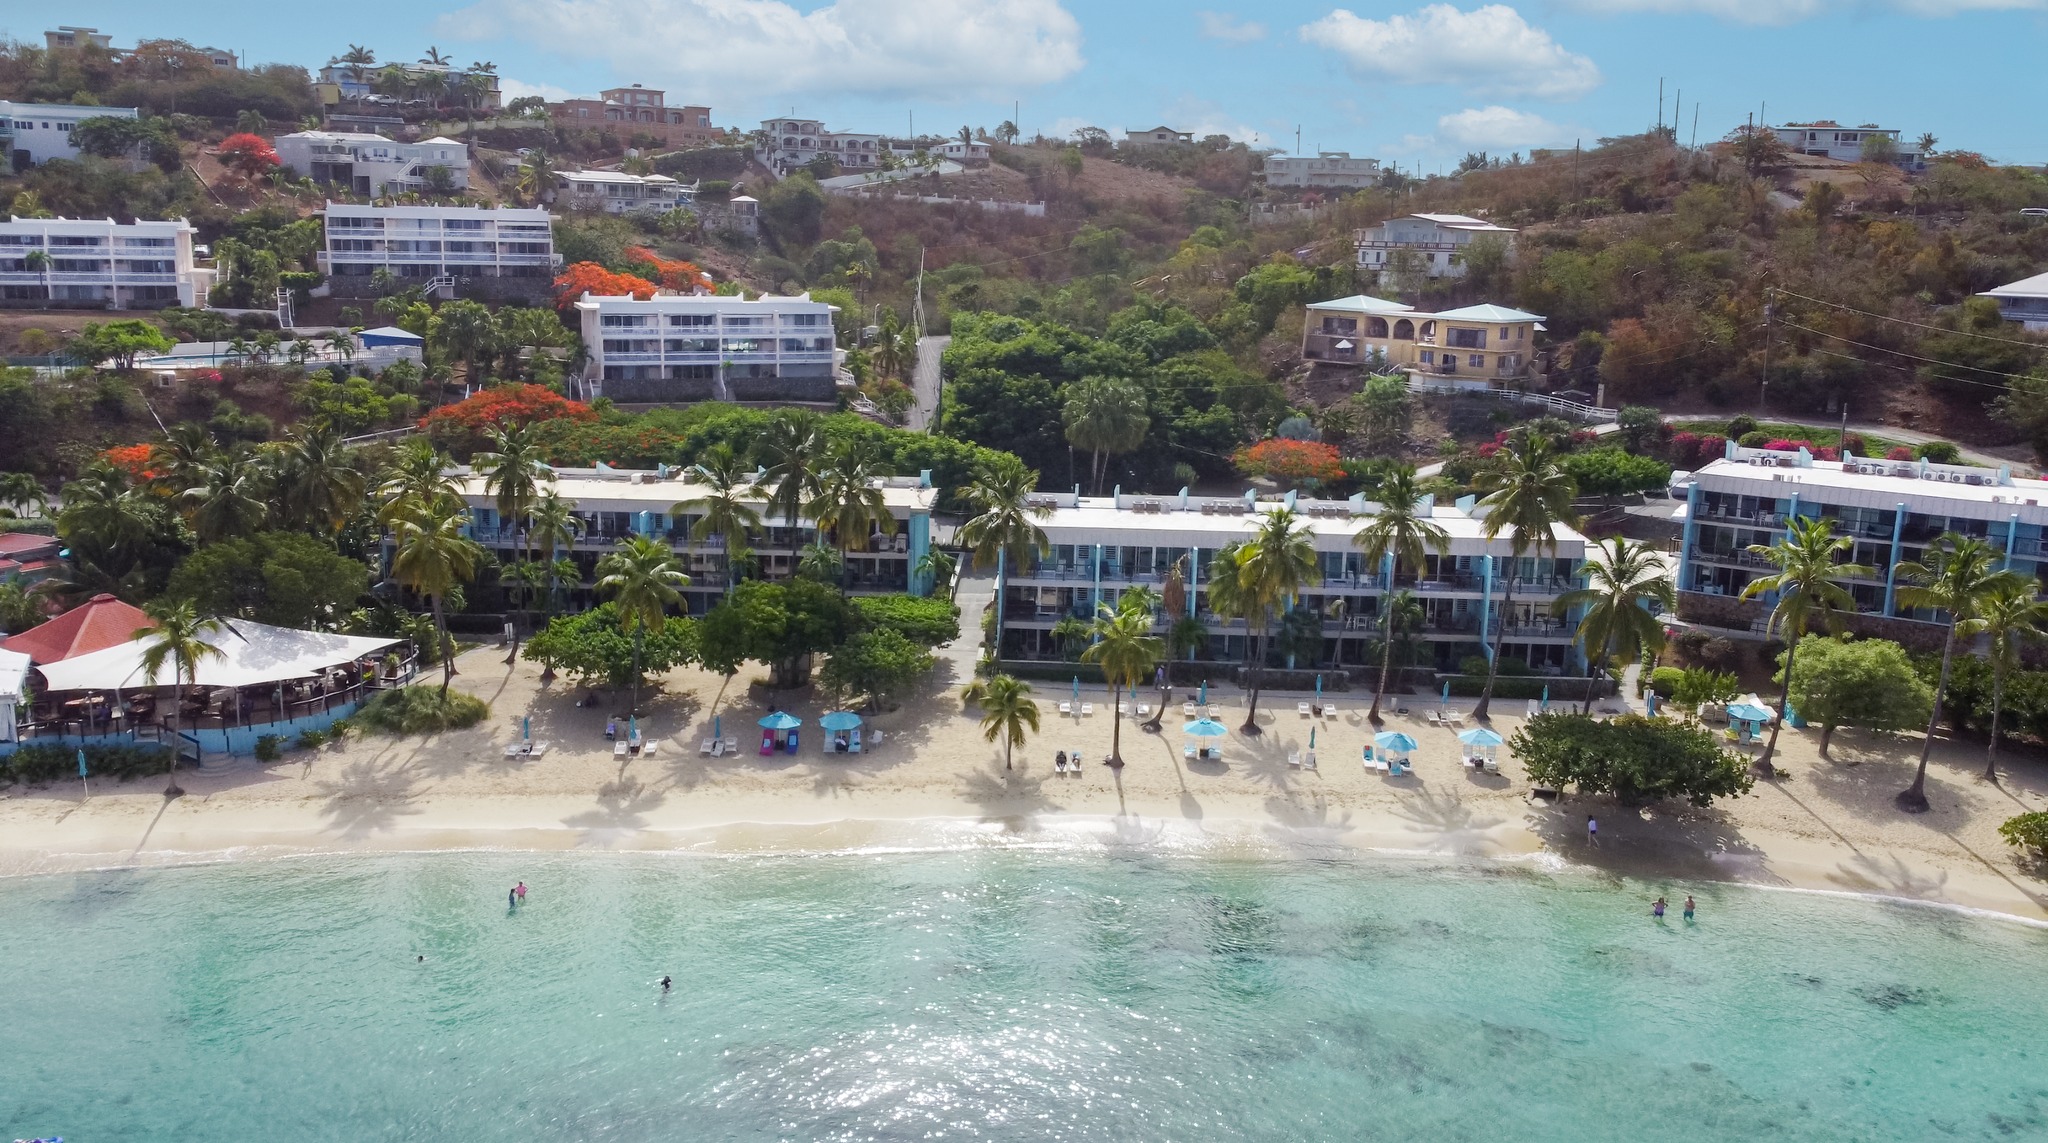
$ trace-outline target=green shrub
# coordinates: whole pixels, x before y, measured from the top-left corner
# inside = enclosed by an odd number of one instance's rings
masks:
[[[17,781],[39,785],[76,777],[79,747],[52,743],[37,743],[22,746],[11,755],[0,759],[0,785]],[[169,748],[149,743],[88,745],[84,747],[89,775],[93,777],[111,777],[124,781],[137,777],[168,773],[171,756]]]
[[[1921,444],[1914,450],[1917,457],[1933,463],[1946,464],[1957,464],[1961,458],[1958,446],[1948,441],[1932,441]]]
[[[904,594],[856,596],[851,601],[867,629],[893,629],[920,646],[933,647],[959,638],[959,608],[942,597],[914,597]]]
[[[295,747],[301,749],[316,749],[328,740],[327,732],[316,728],[310,728],[301,732],[295,741]]]
[[[1502,656],[1499,661],[1498,671],[1492,672],[1499,677],[1514,677],[1527,676],[1533,673],[1525,660],[1507,656]],[[1471,655],[1462,659],[1459,665],[1461,674],[1484,678],[1489,672],[1488,661],[1484,655]]]
[[[254,755],[261,762],[269,762],[274,761],[281,755],[280,738],[276,735],[263,735],[258,737],[254,745]]]
[[[1999,828],[1999,835],[2011,845],[2040,850],[2048,850],[2048,812],[2035,811],[2019,815],[2005,821]]]
[[[1758,431],[1758,422],[1749,414],[1738,414],[1730,419],[1723,435],[1731,439],[1736,439],[1746,446],[1751,448],[1743,438]]]
[[[1659,667],[1648,673],[1647,688],[1661,699],[1668,701],[1674,699],[1685,672],[1677,667]]]
[[[380,692],[355,715],[355,722],[364,727],[392,734],[426,734],[475,726],[490,714],[490,705],[475,697],[452,691],[444,694],[434,686],[416,686]]]
[[[1772,439],[1770,435],[1759,430],[1742,433],[1739,437],[1734,437],[1741,446],[1749,448],[1762,448]]]
[[[1668,483],[1672,471],[1669,465],[1652,457],[1629,453],[1619,448],[1607,447],[1569,454],[1560,459],[1560,466],[1576,481],[1580,494],[1590,496],[1619,495],[1662,488]]]

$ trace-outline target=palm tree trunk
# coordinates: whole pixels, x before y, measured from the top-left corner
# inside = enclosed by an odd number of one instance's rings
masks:
[[[441,688],[441,694],[444,700],[455,673],[452,658],[452,645],[445,621],[442,598],[438,592],[429,597],[431,608],[435,623],[440,651],[444,666],[444,681]]]
[[[1393,655],[1393,609],[1388,607],[1384,620],[1383,654],[1378,683],[1368,717],[1368,721],[1376,725],[1381,721],[1381,703],[1389,682]]]
[[[1113,735],[1110,763],[1113,767],[1121,767],[1123,763],[1120,754],[1120,734],[1122,718],[1122,693],[1124,686],[1118,683],[1112,696],[1111,704]]]
[[[1256,646],[1256,653],[1249,666],[1247,677],[1249,700],[1247,718],[1239,732],[1253,736],[1260,732],[1255,720],[1263,675],[1264,665],[1270,642],[1270,619],[1262,615],[1261,629]],[[1248,646],[1252,644],[1252,638],[1248,629]]]
[[[1767,778],[1775,778],[1775,768],[1772,761],[1779,733],[1787,717],[1792,671],[1799,639],[1803,632],[1786,631],[1787,641],[1786,663],[1781,688],[1778,716],[1772,723],[1771,731],[1763,752],[1752,767],[1758,775]]]
[[[1984,777],[1995,785],[1998,781],[1996,766],[1996,753],[2002,710],[2002,694],[2005,672],[2003,660],[1994,664],[1994,700],[1989,742],[1987,746],[1987,765]]]
[[[1475,708],[1474,721],[1484,721],[1489,717],[1490,705],[1498,674],[1499,662],[1504,644],[1506,628],[1509,624],[1513,590],[1517,576],[1512,573],[1506,578],[1502,600],[1499,628],[1494,640],[1494,651],[1490,658],[1487,679],[1479,702]],[[1513,557],[1518,565],[1520,557]]]
[[[178,735],[178,714],[185,691],[181,684],[173,687],[173,701],[169,719],[173,751],[167,783],[164,793],[166,797],[180,796],[184,792],[177,784],[175,775],[182,751],[181,741]]]
[[[1924,792],[1925,780],[1934,734],[1940,718],[1942,705],[1950,672],[1956,627],[1953,615],[1945,637],[1942,665],[1915,778],[1911,786],[1896,796],[1895,802],[1901,809],[1911,813],[1922,813],[1931,808]]]
[[[634,641],[633,676],[631,686],[631,700],[629,704],[629,716],[637,716],[637,698],[641,677],[641,662],[643,642],[642,628],[636,624],[634,632]]]

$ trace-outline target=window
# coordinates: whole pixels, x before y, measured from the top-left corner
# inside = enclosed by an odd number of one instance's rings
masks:
[[[1435,352],[1426,350],[1421,352],[1421,359],[1423,364],[1435,364]]]
[[[642,326],[646,323],[646,317],[635,315],[601,315],[600,323],[603,328],[622,328]]]
[[[672,314],[667,316],[670,327],[691,328],[709,328],[716,325],[717,317],[713,314]]]
[[[1467,356],[1467,363],[1470,368],[1483,368],[1485,364],[1485,359],[1483,355],[1477,354],[1473,354]]]

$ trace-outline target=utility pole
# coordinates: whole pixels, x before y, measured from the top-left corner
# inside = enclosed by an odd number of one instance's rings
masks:
[[[1773,305],[1770,300],[1771,290],[1767,289],[1765,295],[1764,313],[1766,326],[1766,339],[1762,367],[1759,403],[1759,412],[1767,410],[1769,371],[1772,343],[1772,319],[1774,315]]]
[[[1697,143],[1697,130],[1699,115],[1699,104],[1696,100],[1695,109],[1695,114],[1693,121],[1689,145],[1689,149],[1696,149]]]
[[[1301,127],[1298,123],[1296,133],[1296,147],[1294,152],[1298,157],[1301,153]]]
[[[925,256],[925,250],[921,245],[920,252],[919,266],[914,295],[913,317],[916,327],[917,335],[921,340],[925,335],[925,319],[922,301],[922,280],[924,272]]]
[[[1657,123],[1657,130],[1661,135],[1662,125],[1662,116],[1664,105],[1664,78],[1660,76],[1659,83]]]

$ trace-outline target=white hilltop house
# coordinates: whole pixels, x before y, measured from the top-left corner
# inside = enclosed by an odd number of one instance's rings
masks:
[[[119,223],[112,220],[11,218],[0,226],[0,305],[43,307],[47,306],[122,309],[204,305],[216,271],[195,265],[194,227],[184,219]]]
[[[1397,263],[1400,252],[1411,251],[1419,260],[1416,266],[1430,278],[1461,278],[1466,274],[1465,255],[1474,239],[1487,238],[1503,241],[1511,251],[1516,231],[1475,217],[1455,214],[1420,213],[1385,221],[1378,226],[1360,229],[1354,235],[1359,270],[1380,272]]]
[[[419,191],[433,185],[435,168],[445,169],[448,185],[457,191],[469,187],[469,159],[467,147],[459,141],[437,136],[414,143],[401,142],[379,135],[347,132],[303,131],[279,136],[273,144],[283,165],[299,176],[358,195],[377,196]]]

